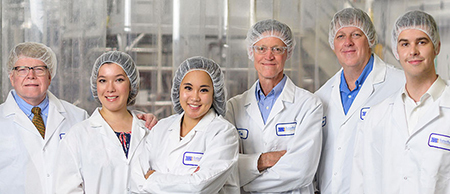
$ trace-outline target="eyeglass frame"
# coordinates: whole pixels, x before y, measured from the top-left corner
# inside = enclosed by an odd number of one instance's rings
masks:
[[[261,46],[253,45],[252,48],[255,52],[255,53],[260,54],[266,54],[270,47],[270,51],[273,53],[271,54],[277,55],[281,55],[285,53],[288,49],[288,47],[273,47]],[[266,51],[262,52],[256,49],[257,48],[263,48],[267,49]],[[281,48],[282,52],[281,53],[277,53],[277,52],[273,50],[275,49],[279,49],[277,48]]]
[[[43,66],[35,66],[31,67],[27,66],[16,66],[11,70],[15,70],[20,77],[26,77],[30,72],[30,70],[34,70],[36,76],[41,77],[46,75],[47,73],[48,72],[44,70],[48,70],[48,67],[45,65],[41,65]],[[37,72],[36,69],[37,68],[43,68],[43,70],[42,74]],[[20,69],[18,68],[23,68],[23,71],[24,69],[26,73],[21,75],[22,74],[18,71],[22,69]]]

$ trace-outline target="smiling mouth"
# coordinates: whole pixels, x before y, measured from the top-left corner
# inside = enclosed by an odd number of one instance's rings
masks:
[[[189,104],[190,107],[197,108],[201,106],[199,105],[195,105]]]
[[[118,98],[118,96],[115,96],[111,97],[105,97],[110,100]]]

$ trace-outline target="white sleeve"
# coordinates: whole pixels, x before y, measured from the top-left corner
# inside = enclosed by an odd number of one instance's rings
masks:
[[[298,115],[296,119],[298,123],[295,130],[295,134],[293,139],[291,139],[287,146],[287,151],[273,167],[269,168],[259,176],[252,181],[246,188],[246,190],[255,191],[275,192],[293,190],[309,186],[311,185],[318,167],[322,144],[322,129],[321,125],[323,114],[323,108],[319,98],[310,98],[302,108],[305,112]]]
[[[207,194],[216,193],[223,187],[237,163],[238,155],[238,139],[236,129],[227,123],[228,129],[219,131],[209,142],[200,162],[198,171],[188,175],[178,175],[155,172],[146,180],[140,184],[140,191],[151,193],[203,193]]]
[[[78,147],[76,144],[75,138],[72,139],[73,133],[68,133],[61,141],[58,149],[58,153],[57,157],[56,162],[53,184],[54,189],[53,189],[55,193],[69,193],[74,194],[78,193],[83,194],[83,180],[80,171],[80,163],[79,158],[77,155],[78,151],[71,149]]]

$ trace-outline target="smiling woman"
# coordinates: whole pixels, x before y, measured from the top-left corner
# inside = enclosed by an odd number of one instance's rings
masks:
[[[141,165],[143,170],[140,174],[133,174],[133,181],[139,186],[132,192],[143,193],[203,193],[207,194],[218,193],[239,193],[237,168],[238,148],[238,139],[235,127],[224,119],[225,107],[224,77],[219,65],[212,60],[201,57],[194,57],[186,60],[180,65],[173,78],[172,93],[172,101],[176,114],[162,120],[154,127],[146,138],[145,145],[147,152],[143,152],[141,161],[143,161]]]
[[[93,67],[91,77],[91,88],[95,99],[101,103],[102,107],[96,109],[90,118],[74,126],[62,141],[57,164],[55,187],[55,193],[112,193],[121,194],[126,193],[130,186],[130,180],[129,176],[132,171],[132,166],[140,169],[138,159],[142,143],[148,132],[144,125],[143,121],[139,120],[134,113],[128,111],[127,106],[133,105],[138,92],[139,76],[135,63],[127,53],[112,51],[101,55],[96,61]]]

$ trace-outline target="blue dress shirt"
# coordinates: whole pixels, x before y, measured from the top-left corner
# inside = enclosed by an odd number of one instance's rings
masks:
[[[341,100],[345,114],[347,114],[353,102],[360,90],[363,84],[373,68],[374,57],[372,54],[369,61],[365,67],[363,71],[359,77],[355,82],[356,86],[354,90],[350,91],[344,77],[344,71],[342,71],[341,76],[340,90]]]
[[[258,82],[256,86],[256,90],[255,92],[256,98],[258,102],[258,106],[265,125],[267,119],[274,104],[277,99],[280,95],[285,85],[287,79],[285,75],[283,75],[283,79],[273,88],[267,96],[266,97],[261,89],[261,87],[259,81]]]

